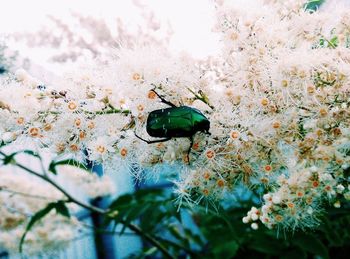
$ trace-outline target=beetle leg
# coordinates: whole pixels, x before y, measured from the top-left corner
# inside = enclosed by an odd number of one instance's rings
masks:
[[[160,95],[154,90],[156,89],[152,89],[152,90],[158,97],[161,101],[162,102],[172,107],[178,107],[172,103],[171,102],[166,100]]]
[[[189,148],[187,152],[187,156],[188,164],[190,164],[190,153],[192,149],[193,143],[194,145],[194,139],[192,135],[190,138],[190,144]]]
[[[150,144],[156,143],[163,142],[167,141],[171,139],[171,137],[166,138],[157,140],[148,140],[144,139],[139,136],[134,132],[135,136],[139,139],[149,144]]]

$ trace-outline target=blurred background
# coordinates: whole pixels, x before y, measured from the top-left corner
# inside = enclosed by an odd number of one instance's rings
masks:
[[[215,21],[215,6],[214,1],[207,0],[179,1],[145,1],[139,0],[117,1],[67,1],[25,1],[15,0],[2,4],[0,19],[0,32],[11,47],[12,51],[18,50],[23,59],[27,59],[54,73],[59,73],[63,70],[69,69],[68,65],[62,66],[56,63],[71,64],[109,52],[110,48],[127,47],[132,44],[149,43],[165,44],[175,52],[185,51],[194,57],[203,59],[218,52],[218,38],[211,32]]]

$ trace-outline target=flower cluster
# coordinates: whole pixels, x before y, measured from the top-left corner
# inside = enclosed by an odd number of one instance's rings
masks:
[[[235,118],[237,133],[246,136],[240,138],[245,147],[235,150],[236,162],[242,161],[245,166],[241,168],[251,185],[264,186],[267,191],[263,198],[263,206],[259,209],[253,208],[242,221],[247,223],[259,220],[269,228],[277,226],[290,229],[312,227],[318,224],[318,217],[327,200],[339,208],[342,198],[348,198],[348,179],[350,136],[349,89],[349,21],[350,17],[347,10],[337,9],[330,12],[319,12],[311,13],[304,10],[302,1],[270,1],[270,4],[245,12],[239,7],[223,7],[219,9],[219,20],[218,29],[224,33],[224,65],[217,80],[224,88],[238,114]],[[256,228],[255,222],[252,228]]]
[[[221,200],[241,182],[251,188],[262,187],[265,191],[262,208],[252,208],[243,222],[254,222],[251,228],[258,229],[258,219],[269,228],[277,226],[292,229],[317,226],[319,213],[328,201],[339,207],[343,199],[349,199],[350,131],[350,65],[350,16],[348,10],[336,9],[331,12],[309,12],[304,10],[301,1],[268,1],[263,5],[253,6],[246,11],[240,6],[218,6],[218,23],[216,28],[222,35],[224,46],[222,56],[206,63],[196,62],[187,56],[174,57],[166,49],[140,46],[130,49],[120,49],[109,62],[83,68],[51,83],[43,83],[22,70],[17,72],[14,80],[0,82],[0,137],[5,144],[22,145],[23,141],[30,141],[39,147],[50,147],[53,153],[60,155],[72,155],[77,159],[87,159],[102,162],[106,168],[116,169],[125,164],[138,176],[142,168],[164,163],[182,164],[176,184],[180,198],[196,202],[203,200]],[[193,136],[193,144],[188,138],[174,138],[166,142],[148,144],[135,136],[151,140],[145,130],[147,116],[151,111],[168,107],[157,95],[178,106],[185,105],[197,108],[210,119],[210,136],[200,132]]]

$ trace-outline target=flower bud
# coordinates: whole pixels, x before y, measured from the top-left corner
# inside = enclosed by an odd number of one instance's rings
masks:
[[[249,223],[250,219],[249,221],[249,217],[243,217],[242,220],[242,222],[246,224]]]
[[[251,227],[253,230],[257,230],[258,228],[258,224],[257,223],[253,223],[252,222]]]
[[[254,212],[251,216],[251,219],[254,221],[258,220],[259,216],[255,213]]]
[[[345,189],[345,187],[341,184],[340,184],[336,186],[336,189],[338,193],[342,193]]]

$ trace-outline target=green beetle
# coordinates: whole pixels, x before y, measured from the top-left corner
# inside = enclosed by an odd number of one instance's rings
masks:
[[[190,148],[188,152],[189,153],[193,144],[193,137],[197,132],[201,132],[209,134],[210,123],[206,116],[202,112],[197,109],[191,107],[185,106],[180,106],[178,107],[172,103],[166,100],[161,96],[153,89],[152,91],[159,97],[162,102],[172,107],[170,108],[166,108],[153,111],[149,113],[146,124],[146,130],[149,135],[153,137],[162,138],[157,140],[146,140],[140,137],[135,133],[136,137],[148,143],[149,144],[167,141],[173,138],[177,138],[182,137],[190,138],[191,142]]]

